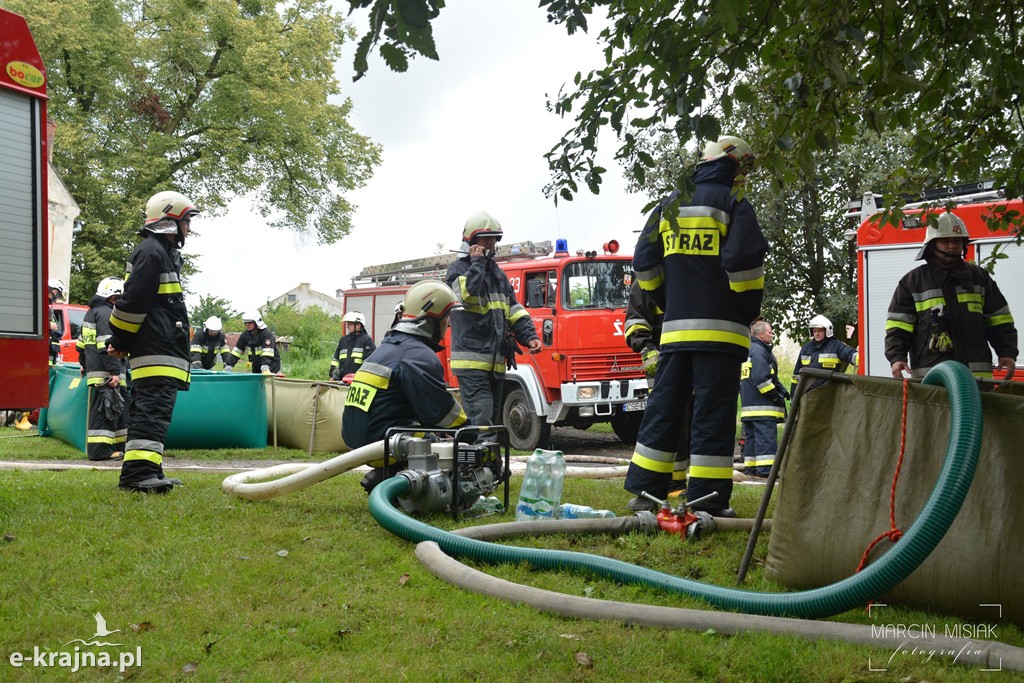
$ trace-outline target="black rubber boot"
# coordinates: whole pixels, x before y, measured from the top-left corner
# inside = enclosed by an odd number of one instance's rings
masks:
[[[174,486],[170,479],[153,477],[148,479],[127,483],[120,483],[118,488],[128,491],[142,493],[166,493],[172,490]]]

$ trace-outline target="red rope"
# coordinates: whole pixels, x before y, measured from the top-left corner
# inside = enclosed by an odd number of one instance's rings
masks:
[[[867,563],[870,553],[882,539],[889,538],[891,542],[896,543],[902,536],[902,531],[896,526],[895,513],[896,489],[905,454],[909,380],[903,379],[902,417],[901,424],[901,436],[899,456],[890,491],[890,530],[876,537],[869,545],[862,556],[856,572],[861,571]]]

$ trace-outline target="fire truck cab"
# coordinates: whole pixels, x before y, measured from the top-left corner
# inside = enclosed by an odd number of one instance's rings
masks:
[[[524,450],[547,445],[552,425],[565,425],[585,429],[598,422],[610,422],[616,435],[625,443],[634,443],[645,408],[648,389],[639,356],[625,344],[623,322],[632,276],[632,257],[617,254],[618,246],[614,240],[605,244],[602,253],[581,250],[571,255],[564,240],[558,240],[552,253],[551,242],[525,242],[499,246],[495,259],[508,277],[518,300],[531,315],[542,344],[541,353],[516,355],[517,366],[505,373],[502,420],[509,430],[511,447]],[[394,308],[410,285],[423,278],[444,279],[449,263],[460,255],[452,254],[366,268],[353,279],[353,288],[345,292],[345,311],[359,311],[366,317],[368,332],[379,345],[394,318]],[[457,378],[451,373],[446,350],[439,353],[449,386],[457,388]]]
[[[860,374],[891,376],[890,365],[883,354],[888,305],[901,277],[923,262],[914,261],[925,235],[928,216],[950,205],[953,212],[965,222],[971,239],[966,259],[978,263],[985,263],[997,254],[994,276],[1018,322],[1024,318],[1024,251],[1013,229],[999,219],[1004,217],[1019,220],[1024,213],[1024,202],[1020,199],[1006,199],[1001,191],[993,189],[991,183],[985,182],[925,192],[924,200],[902,206],[904,214],[901,221],[884,221],[877,205],[878,196],[870,193],[848,206],[847,216],[860,220],[856,231],[859,311],[858,328]]]
[[[47,266],[48,242],[46,70],[24,18],[0,7],[0,132],[0,206],[0,241],[3,245],[0,257],[0,366],[0,408],[19,409],[42,407],[48,403],[49,319],[47,311]]]

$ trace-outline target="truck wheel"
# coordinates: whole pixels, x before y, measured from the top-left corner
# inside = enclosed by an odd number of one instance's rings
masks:
[[[532,412],[525,393],[522,388],[517,387],[506,393],[502,408],[502,422],[508,429],[510,445],[513,449],[531,451],[538,447],[547,447],[550,436],[550,425],[541,417]]]
[[[613,431],[618,438],[625,444],[631,445],[636,443],[637,437],[644,414],[643,411],[629,412],[620,412],[613,415],[610,421]]]

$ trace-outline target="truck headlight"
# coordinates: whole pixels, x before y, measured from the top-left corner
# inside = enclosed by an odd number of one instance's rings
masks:
[[[578,389],[578,398],[581,400],[593,400],[597,398],[597,387],[593,386],[583,386]]]

